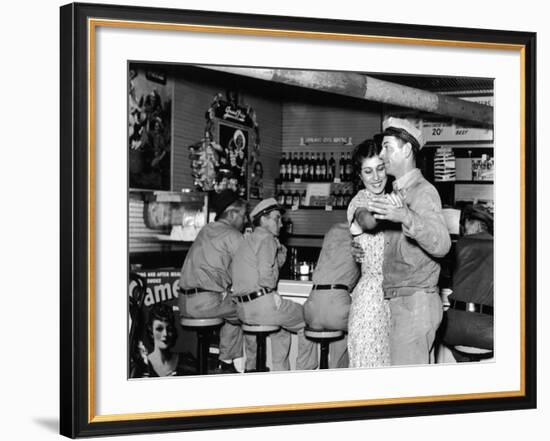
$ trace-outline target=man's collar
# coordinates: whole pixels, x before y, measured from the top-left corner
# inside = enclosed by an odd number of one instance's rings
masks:
[[[265,236],[268,235],[273,236],[273,235],[269,230],[264,227],[260,226],[257,226],[254,230],[255,233],[261,236]]]
[[[216,222],[225,226],[229,228],[232,228],[236,230],[238,229],[228,220],[224,218],[225,219],[220,219],[216,221]]]
[[[422,176],[421,172],[418,168],[414,168],[393,182],[393,186],[394,190],[400,190],[405,189],[411,186],[416,180]]]

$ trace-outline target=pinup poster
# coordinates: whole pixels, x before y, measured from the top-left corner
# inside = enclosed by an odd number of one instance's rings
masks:
[[[149,70],[140,66],[135,66],[129,72],[129,95],[128,99],[129,107],[128,132],[129,156],[129,174],[130,188],[137,189],[160,190],[170,190],[171,132],[172,117],[171,113],[172,103],[173,80],[161,71]]]

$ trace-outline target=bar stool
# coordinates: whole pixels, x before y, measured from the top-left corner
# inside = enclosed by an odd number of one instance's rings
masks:
[[[199,318],[181,317],[180,322],[181,326],[194,330],[197,334],[197,348],[198,370],[198,374],[208,374],[208,359],[210,339],[212,335],[212,331],[217,327],[223,324],[224,320],[225,319],[217,317],[211,318]]]
[[[329,351],[329,346],[330,342],[340,339],[344,336],[344,332],[340,330],[312,329],[313,328],[306,328],[304,332],[305,337],[309,339],[320,343],[320,369],[328,369]]]
[[[280,326],[274,325],[254,325],[242,323],[242,328],[243,332],[251,333],[256,335],[257,352],[256,355],[256,372],[267,372],[268,370],[266,366],[266,339],[267,335],[271,333],[276,332],[280,329]]]
[[[462,345],[456,345],[451,347],[451,351],[453,352],[453,355],[457,355],[464,359],[471,362],[477,362],[490,359],[494,357],[494,353],[493,350],[466,346]]]

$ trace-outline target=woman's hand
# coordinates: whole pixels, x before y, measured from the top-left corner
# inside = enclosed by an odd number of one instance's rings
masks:
[[[355,215],[355,220],[360,227],[363,231],[372,230],[377,227],[377,222],[372,213],[366,208],[361,207],[356,210]]]

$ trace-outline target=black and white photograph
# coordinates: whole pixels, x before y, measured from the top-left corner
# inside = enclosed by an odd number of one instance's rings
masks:
[[[392,72],[332,71],[149,62],[128,60],[128,379],[207,375],[268,375],[274,372],[385,368],[495,362],[493,323],[497,314],[494,299],[494,230],[496,171],[494,129],[494,78],[415,75]]]

